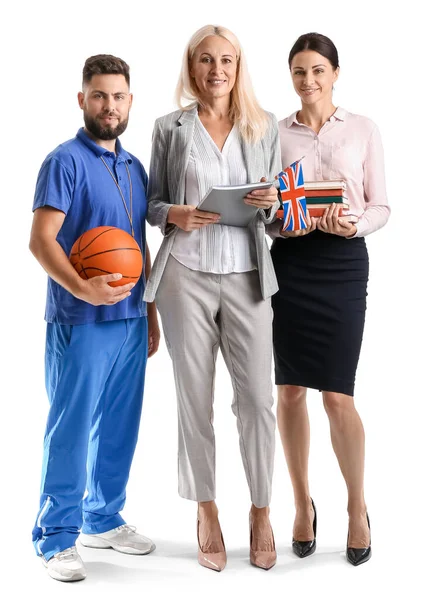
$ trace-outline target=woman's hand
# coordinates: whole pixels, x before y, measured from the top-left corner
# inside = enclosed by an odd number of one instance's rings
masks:
[[[246,204],[254,206],[260,209],[268,209],[272,207],[278,199],[278,193],[276,187],[273,186],[267,189],[261,189],[255,190],[245,196],[244,201]],[[267,178],[262,177],[260,181],[265,182]]]
[[[157,351],[159,346],[160,340],[160,330],[157,315],[157,311],[155,303],[147,303],[148,319],[148,358],[154,355]]]
[[[323,215],[319,220],[317,227],[320,230],[325,232],[343,237],[353,237],[357,231],[356,225],[349,223],[347,219],[339,216],[339,211],[340,207],[335,203],[333,203],[330,208],[326,209]]]
[[[317,226],[320,219],[314,217],[310,217],[308,209],[306,215],[307,228],[294,231],[282,231],[282,226],[280,230],[280,235],[283,237],[297,237],[306,235],[310,233],[315,230]]]
[[[167,220],[168,224],[174,224],[181,229],[187,232],[202,228],[204,226],[218,223],[220,219],[220,214],[197,210],[194,205],[173,205],[168,212],[168,218]]]

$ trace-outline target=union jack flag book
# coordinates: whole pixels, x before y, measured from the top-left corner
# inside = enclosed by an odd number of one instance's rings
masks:
[[[282,231],[295,231],[307,228],[306,217],[307,208],[305,195],[303,171],[301,162],[302,158],[293,163],[278,175],[283,211],[283,220]]]

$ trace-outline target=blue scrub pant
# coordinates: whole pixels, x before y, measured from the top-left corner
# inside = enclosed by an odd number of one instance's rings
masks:
[[[37,553],[48,560],[56,553],[74,545],[81,529],[86,534],[104,533],[125,523],[119,513],[123,508],[126,496],[125,492],[137,440],[141,413],[147,355],[148,328],[147,317],[130,319],[70,326],[53,323],[47,323],[46,356],[46,385],[50,406],[44,443],[40,507],[33,533],[33,540]]]

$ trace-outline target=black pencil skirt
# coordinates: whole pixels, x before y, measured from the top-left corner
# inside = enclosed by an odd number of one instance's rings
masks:
[[[271,298],[274,313],[273,336],[275,367],[275,381],[276,385],[289,384],[342,393],[353,396],[356,371],[360,353],[365,319],[368,273],[368,256],[364,238],[347,239],[316,230],[308,235],[286,239],[276,239],[273,243],[271,252],[280,290]]]

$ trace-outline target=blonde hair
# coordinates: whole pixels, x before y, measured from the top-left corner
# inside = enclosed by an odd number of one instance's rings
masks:
[[[267,114],[260,106],[254,93],[245,58],[239,42],[235,35],[223,26],[206,25],[193,34],[184,52],[182,66],[176,90],[175,98],[179,107],[184,110],[189,110],[197,104],[201,104],[196,84],[190,75],[190,63],[198,45],[208,36],[218,36],[226,39],[235,48],[237,64],[237,77],[231,93],[231,103],[229,115],[232,120],[238,127],[242,138],[249,143],[257,143],[263,138],[268,127],[269,121]],[[191,103],[187,106],[183,106],[183,98]]]

